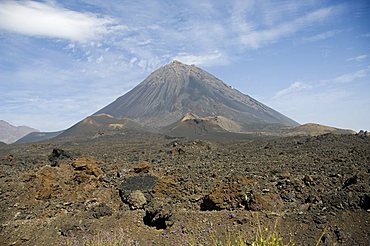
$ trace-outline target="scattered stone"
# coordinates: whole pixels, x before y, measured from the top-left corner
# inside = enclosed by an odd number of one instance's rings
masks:
[[[111,216],[112,214],[112,209],[104,203],[102,203],[98,205],[91,208],[89,212],[92,217],[98,219],[105,216]]]
[[[155,198],[151,200],[151,201],[146,207],[145,209],[146,213],[143,219],[144,223],[144,224],[149,226],[154,227],[157,229],[165,229],[173,225],[174,221],[174,218],[172,210],[173,210],[171,204],[170,206],[170,201],[158,198]]]
[[[304,184],[307,186],[309,186],[314,185],[314,181],[312,177],[309,175],[305,175],[303,179]]]
[[[321,242],[324,243],[322,244],[326,246],[333,245],[332,241],[329,235],[328,234],[324,234],[321,239]],[[323,227],[318,227],[321,229],[323,229]]]
[[[29,235],[23,235],[21,238],[22,241],[29,241],[31,238],[31,236]]]
[[[365,194],[361,197],[360,206],[361,208],[368,211],[369,213],[370,211],[370,194]]]
[[[246,177],[239,177],[231,178],[228,182],[224,182],[220,184],[210,191],[208,195],[204,196],[203,200],[201,204],[201,211],[224,210],[229,210],[244,207],[245,190],[247,186],[251,181]]]
[[[151,164],[150,163],[146,161],[141,161],[143,162],[139,162],[133,169],[134,172],[137,173],[147,173],[151,167]]]
[[[294,198],[295,196],[293,192],[284,191],[280,193],[280,197],[286,202],[290,202],[294,201]]]
[[[345,188],[352,185],[357,183],[358,177],[359,176],[355,175],[351,177],[346,180],[345,181],[343,185],[343,188]]]
[[[167,153],[174,156],[177,155],[181,155],[185,153],[185,150],[179,147],[177,147],[172,149],[168,151],[167,152]]]
[[[181,199],[183,194],[182,195],[180,191],[180,187],[177,181],[173,177],[169,176],[164,176],[159,179],[153,188],[153,195],[160,197],[165,198],[165,197],[170,198],[177,200]]]
[[[14,158],[15,157],[11,154],[10,154],[5,158],[8,162],[12,162]]]
[[[277,194],[259,194],[251,196],[251,198],[247,204],[247,210],[256,211],[274,211],[272,212],[279,211],[283,206],[283,201],[281,197]]]
[[[201,206],[201,210],[204,211],[218,211],[222,209],[219,206],[219,204],[220,204],[216,197],[208,195],[204,197]]]
[[[326,216],[318,215],[314,217],[313,220],[316,224],[323,224],[327,223],[327,219]]]
[[[365,137],[368,136],[368,132],[363,130],[361,130],[356,134],[361,137]]]
[[[102,177],[103,175],[103,171],[100,169],[96,160],[92,158],[88,157],[81,157],[72,162],[72,164],[73,168],[77,171],[84,171],[86,174],[95,176],[96,177]]]
[[[51,166],[57,166],[59,160],[68,159],[72,159],[72,154],[62,149],[56,148],[54,148],[48,158],[51,163]]]
[[[344,243],[344,234],[341,229],[342,228],[337,227],[336,229],[335,227],[334,233],[338,242],[340,243]]]
[[[128,203],[129,196],[130,196],[132,192],[136,191],[140,191],[145,196],[146,200],[146,201],[150,201],[152,197],[152,192],[153,188],[157,182],[158,181],[158,177],[150,175],[136,175],[138,176],[133,176],[129,177],[124,181],[121,184],[119,189],[119,193],[121,198],[123,202]]]
[[[145,197],[143,193],[140,191],[138,190],[131,192],[127,199],[127,203],[129,204],[131,209],[135,210],[136,209],[142,209],[147,202]]]
[[[247,222],[249,221],[245,218],[239,218],[238,220],[237,218],[237,223],[241,225],[249,223]]]
[[[320,202],[320,199],[317,195],[311,194],[305,199],[306,204],[307,203],[311,203],[315,204]]]
[[[63,223],[59,229],[60,236],[61,235],[65,237],[70,237],[74,235],[76,231],[80,230],[80,229],[79,225],[72,222],[65,222],[64,225]]]

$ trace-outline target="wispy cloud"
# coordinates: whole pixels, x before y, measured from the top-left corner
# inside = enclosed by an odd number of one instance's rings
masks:
[[[370,66],[366,67],[366,68],[349,73],[343,74],[333,78],[310,82],[306,82],[298,81],[294,82],[288,86],[289,87],[283,89],[276,92],[273,98],[276,99],[283,97],[288,97],[294,94],[315,89],[321,88],[325,86],[329,86],[337,84],[350,83],[362,78],[369,77],[370,75]]]
[[[370,121],[365,117],[369,112],[369,108],[363,105],[369,105],[370,99],[366,95],[366,91],[357,91],[368,81],[370,74],[370,66],[363,69],[337,76],[332,78],[315,81],[310,81],[304,82],[302,81],[294,82],[286,88],[279,91],[271,98],[267,98],[266,102],[280,112],[291,117],[301,123],[306,123],[311,122],[343,128],[351,128],[355,130],[365,129],[369,129]]]
[[[116,24],[113,19],[96,15],[91,13],[84,13],[70,10],[57,6],[49,5],[41,2],[27,1],[7,1],[3,2],[0,2],[0,29],[27,35],[67,39],[73,41],[78,41],[82,42],[99,38],[100,36],[109,32],[109,27]]]
[[[208,54],[198,55],[192,55],[184,53],[180,53],[172,59],[180,61],[187,64],[202,65],[206,66],[215,65],[223,65],[228,63],[229,61],[227,57],[225,55],[218,51],[214,51],[214,52]]]
[[[352,82],[358,79],[365,78],[363,77],[368,77],[370,74],[370,66],[369,66],[365,68],[351,73],[347,73],[339,76],[333,79],[329,80],[323,80],[322,79],[321,84],[338,83],[347,83]]]
[[[327,18],[337,11],[337,8],[333,7],[329,7],[327,8],[322,8],[295,19],[291,21],[285,22],[269,29],[265,29],[248,32],[241,36],[241,42],[248,47],[256,49],[261,47],[265,45],[276,41],[282,38],[297,32],[309,25],[315,23],[320,22],[324,19]]]
[[[368,57],[368,55],[364,54],[362,55],[361,55],[347,59],[347,61],[354,61],[358,62],[362,61]]]
[[[315,42],[324,40],[332,37],[336,35],[342,31],[338,30],[331,30],[326,32],[320,33],[310,37],[306,37],[302,38],[302,41],[305,42]]]
[[[312,85],[299,81],[295,81],[297,82],[294,82],[288,87],[277,92],[274,97],[276,98],[281,97],[282,97],[289,94],[298,92],[304,90],[310,89],[313,88]]]

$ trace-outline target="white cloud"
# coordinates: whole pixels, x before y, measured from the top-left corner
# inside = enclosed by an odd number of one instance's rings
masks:
[[[238,32],[243,33],[253,31],[256,27],[256,25],[250,21],[246,21],[245,17],[249,11],[253,10],[254,5],[254,1],[248,1],[238,0],[240,1],[235,1],[233,7],[231,15],[231,21],[232,27],[235,32]]]
[[[309,9],[316,3],[313,1],[297,1],[283,0],[279,1],[273,0],[266,0],[262,1],[258,1],[259,7],[261,10],[261,17],[264,23],[268,26],[274,26],[278,23],[284,20],[289,19],[293,17],[299,16],[298,13],[303,10]]]
[[[354,61],[359,62],[367,58],[369,56],[365,54],[364,54],[362,55],[361,55],[347,59],[347,61]]]
[[[177,56],[173,57],[173,60],[177,60],[186,64],[202,65],[206,66],[213,65],[217,65],[226,64],[229,62],[227,57],[218,51],[215,51],[215,52],[207,54],[199,55],[194,55],[183,53],[178,54]]]
[[[41,36],[55,38],[60,38],[69,40],[82,42],[98,38],[109,31],[109,26],[114,25],[114,21],[110,18],[106,17],[100,17],[91,13],[81,13],[56,6],[52,6],[44,3],[29,1],[23,1],[19,2],[13,1],[6,1],[4,2],[0,2],[0,29],[7,31],[33,36]]]
[[[300,81],[295,81],[297,82],[294,82],[288,87],[277,92],[275,96],[276,98],[284,96],[289,94],[298,92],[304,90],[310,89],[313,87],[310,85]]]
[[[332,37],[341,32],[342,31],[336,30],[331,30],[326,32],[320,33],[316,35],[309,37],[302,38],[302,41],[305,42],[314,42],[324,40]]]
[[[96,63],[99,64],[103,62],[104,61],[104,57],[102,56],[100,56],[100,57],[96,59]]]
[[[349,83],[365,77],[368,77],[370,74],[370,66],[360,70],[349,73],[343,74],[339,76],[329,79],[321,80],[313,82],[304,82],[298,81],[294,82],[288,86],[288,87],[277,92],[275,94],[273,98],[276,99],[284,97],[288,97],[294,94],[296,94],[300,92],[323,87],[335,84]]]
[[[292,34],[296,32],[313,23],[319,22],[333,14],[337,8],[331,7],[327,8],[322,8],[298,18],[292,21],[285,22],[269,29],[259,30],[248,32],[241,36],[241,42],[248,47],[256,49],[261,47],[267,44],[275,41],[281,38]]]
[[[341,75],[331,80],[324,80],[323,83],[346,83],[354,81],[357,79],[363,78],[369,76],[370,70],[370,66],[367,67],[367,68],[356,71],[352,73],[349,73]]]

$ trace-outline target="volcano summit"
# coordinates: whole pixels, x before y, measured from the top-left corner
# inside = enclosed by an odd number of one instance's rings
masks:
[[[221,116],[233,121],[240,125],[241,131],[259,131],[268,128],[278,128],[286,126],[297,126],[298,123],[252,98],[232,88],[219,79],[205,71],[193,65],[187,65],[178,61],[174,61],[169,64],[163,66],[152,73],[146,79],[133,89],[113,102],[97,112],[95,114],[109,114],[116,118],[129,118],[151,127],[156,128],[161,128],[174,123],[180,120],[189,112],[202,117],[212,117]]]

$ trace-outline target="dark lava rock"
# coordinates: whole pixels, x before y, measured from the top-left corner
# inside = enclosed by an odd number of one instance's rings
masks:
[[[305,177],[303,179],[304,184],[307,186],[309,186],[314,185],[314,181],[312,177],[308,175],[305,175]]]
[[[203,200],[201,206],[200,206],[202,211],[216,211],[221,210],[221,209],[218,204],[218,201],[215,200],[213,196],[208,195],[203,198]]]
[[[356,134],[361,137],[365,137],[368,136],[368,132],[363,130],[361,130]]]
[[[344,243],[345,239],[344,241],[345,237],[343,231],[342,232],[341,228],[337,227],[336,229],[335,227],[334,233],[338,242],[340,243]]]
[[[62,149],[54,148],[48,158],[51,163],[51,166],[56,166],[58,165],[58,161],[64,159],[72,159],[72,154]]]
[[[351,177],[346,180],[345,181],[343,185],[343,188],[345,188],[349,186],[357,183],[358,177],[359,176],[355,175]]]
[[[89,212],[92,217],[97,219],[101,217],[107,216],[111,216],[112,214],[112,209],[108,206],[106,204],[102,203],[103,204],[100,204],[91,208]]]
[[[81,229],[78,223],[74,221],[70,222],[66,222],[61,225],[59,229],[59,233],[63,236],[65,237],[69,237],[73,236],[76,232],[77,231],[81,230]]]
[[[129,177],[124,181],[121,184],[119,189],[119,193],[121,198],[123,202],[127,203],[129,199],[131,193],[135,191],[141,191],[144,195],[147,201],[150,201],[152,197],[152,191],[158,180],[158,177],[150,175],[136,175],[138,176],[133,176]]]
[[[361,208],[366,209],[364,210],[369,210],[370,208],[370,194],[365,194],[362,198],[361,196],[361,200],[360,204]]]
[[[330,193],[323,197],[323,202],[325,206],[329,207],[333,207],[337,209],[356,209],[360,208],[367,209],[368,206],[369,208],[369,199],[368,195],[354,192],[341,190],[341,191]]]
[[[314,217],[313,220],[316,224],[323,224],[327,223],[327,218],[324,216],[322,216],[318,215]]]
[[[154,227],[157,229],[165,229],[173,225],[174,221],[173,211],[172,207],[169,202],[170,201],[159,198],[154,198],[146,207],[145,209],[146,213],[143,219],[144,223],[144,224],[149,226]]]

